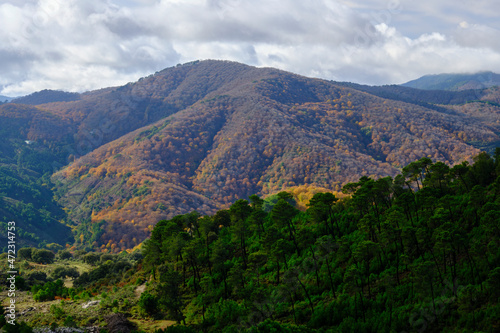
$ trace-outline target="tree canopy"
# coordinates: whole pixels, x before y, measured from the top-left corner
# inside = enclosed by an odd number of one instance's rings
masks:
[[[144,304],[145,311],[186,323],[207,331],[249,330],[249,332],[277,329],[301,332],[329,329],[333,331],[413,331],[428,327],[435,331],[461,329],[488,331],[499,325],[498,280],[500,230],[497,225],[500,218],[500,148],[497,153],[493,158],[484,152],[475,157],[473,164],[463,163],[451,168],[442,163],[423,158],[406,166],[400,176],[375,179],[364,177],[343,187],[349,196],[339,199],[330,193],[318,193],[313,196],[305,212],[299,211],[287,202],[289,195],[281,192],[270,211],[263,211],[263,201],[257,196],[250,196],[251,201],[237,200],[229,210],[201,218],[196,225],[188,214],[159,222],[145,244],[145,270],[153,273]],[[226,211],[229,216],[221,222]]]

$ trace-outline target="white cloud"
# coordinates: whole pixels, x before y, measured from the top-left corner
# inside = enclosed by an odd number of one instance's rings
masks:
[[[500,52],[500,30],[495,29],[488,26],[483,25],[479,24],[470,24],[466,21],[462,21],[459,25],[454,35],[454,37],[458,44],[464,47],[473,48],[483,48],[490,49],[495,51]]]
[[[0,5],[0,41],[0,61],[2,72],[0,79],[0,94],[17,95],[47,88],[80,91],[125,83],[178,63],[198,59],[228,59],[259,66],[271,66],[310,76],[375,84],[399,83],[430,73],[487,70],[500,71],[500,35],[496,21],[486,6],[499,6],[492,0],[431,1],[405,2],[397,0],[366,0],[361,4],[346,0],[305,2],[296,0],[157,0],[63,0],[16,1],[9,0]]]

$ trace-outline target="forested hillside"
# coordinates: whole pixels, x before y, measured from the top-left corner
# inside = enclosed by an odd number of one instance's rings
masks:
[[[196,210],[203,214],[210,214],[240,198],[248,198],[251,194],[267,195],[299,186],[318,187],[339,191],[343,185],[363,175],[375,177],[394,176],[402,166],[423,155],[452,165],[479,152],[474,144],[495,145],[499,140],[498,107],[491,105],[496,113],[489,114],[490,122],[441,106],[430,108],[398,100],[389,100],[330,82],[310,79],[271,69],[257,69],[233,63],[201,62],[167,70],[121,89],[147,91],[160,82],[182,74],[183,80],[172,94],[176,97],[180,88],[189,97],[195,91],[203,91],[189,101],[194,104],[152,124],[120,137],[79,159],[55,176],[61,203],[70,209],[70,218],[81,222],[82,242],[95,241],[95,246],[112,248],[117,251],[132,247],[146,237],[157,220]],[[227,75],[237,71],[240,75]],[[100,230],[97,239],[95,230]]]
[[[376,179],[397,174],[403,166],[423,156],[452,166],[485,150],[491,153],[500,141],[500,94],[497,88],[444,93],[400,87],[370,87],[313,79],[270,68],[257,68],[227,61],[197,61],[164,70],[121,87],[114,87],[78,94],[46,90],[0,106],[0,143],[6,178],[31,184],[24,191],[45,191],[42,196],[52,221],[61,220],[73,229],[77,247],[92,247],[115,252],[133,248],[150,235],[151,228],[157,221],[196,210],[201,214],[211,214],[253,194],[265,197],[283,190],[295,191],[301,208],[319,189],[338,193],[345,184],[366,176]],[[22,210],[36,193],[16,199],[6,187],[0,209],[13,211],[4,218],[22,220]],[[35,164],[27,166],[27,157]]]
[[[402,86],[428,90],[444,90],[457,91],[475,89],[481,89],[488,88],[500,85],[500,75],[492,72],[479,72],[481,73],[467,74],[450,74],[428,75],[406,83]]]
[[[127,332],[133,329],[139,332],[379,332],[497,332],[500,328],[499,290],[500,278],[500,147],[492,157],[485,153],[475,156],[471,165],[465,161],[452,167],[425,157],[411,163],[395,176],[376,179],[364,176],[342,187],[342,199],[328,192],[314,194],[305,211],[296,210],[293,195],[285,191],[265,200],[255,195],[235,201],[227,208],[206,217],[194,212],[159,221],[139,252],[120,255],[74,252],[76,259],[60,262],[43,281],[30,264],[21,264],[26,288],[31,288],[33,298],[41,308],[46,301],[51,303],[50,314],[29,313],[21,317],[32,325],[98,326],[112,331]],[[23,260],[40,261],[44,250],[22,249]],[[80,308],[90,300],[99,301],[99,311]],[[178,324],[165,330],[152,329],[154,323]],[[54,279],[73,277],[71,289]],[[59,251],[58,260],[71,258],[69,251]],[[81,267],[80,261],[87,263],[85,271],[78,273],[74,267]],[[67,299],[59,304],[51,302],[57,297]]]
[[[500,148],[494,158],[484,153],[475,157],[472,166],[465,162],[450,168],[442,163],[423,158],[406,166],[400,175],[375,180],[365,176],[343,187],[343,192],[351,195],[341,201],[329,193],[318,193],[312,199],[306,212],[299,212],[294,207],[289,193],[280,192],[278,201],[270,211],[263,210],[263,200],[255,196],[234,202],[229,209],[219,211],[212,216],[200,218],[194,213],[159,222],[144,246],[144,270],[151,279],[140,303],[150,315],[185,322],[207,331],[234,331],[258,325],[262,331],[285,324],[304,325],[312,331],[394,332],[427,330],[434,332],[462,330],[488,332],[499,331],[500,233],[498,222],[500,218]]]

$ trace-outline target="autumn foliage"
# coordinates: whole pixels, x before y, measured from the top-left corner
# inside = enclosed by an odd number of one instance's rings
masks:
[[[500,123],[499,90],[495,88],[473,92],[449,92],[444,95],[407,88],[381,87],[375,89],[308,78],[270,68],[257,68],[226,61],[200,61],[170,68],[121,87],[103,89],[75,95],[47,91],[28,100],[39,105],[5,104],[0,106],[1,129],[20,128],[8,135],[21,139],[44,141],[61,155],[54,167],[63,169],[53,175],[55,197],[67,214],[66,222],[75,228],[77,245],[89,245],[113,252],[133,248],[149,235],[151,227],[159,220],[196,210],[201,214],[211,214],[255,193],[265,197],[285,190],[297,191],[296,199],[303,210],[316,189],[339,193],[343,185],[364,176],[378,178],[396,175],[402,167],[424,156],[451,166],[478,154],[481,149],[492,149],[499,141]]]

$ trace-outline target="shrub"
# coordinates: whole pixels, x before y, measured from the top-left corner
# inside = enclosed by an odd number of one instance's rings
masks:
[[[104,263],[108,261],[108,260],[113,261],[115,257],[114,255],[110,254],[103,254],[100,259],[101,263]]]
[[[130,259],[133,260],[138,261],[142,260],[144,256],[143,255],[140,251],[137,250],[135,251],[134,252],[130,254]]]
[[[75,321],[73,317],[71,316],[67,316],[69,317],[66,317],[63,323],[63,326],[68,327],[75,327],[77,326]]]
[[[26,286],[26,282],[24,278],[20,276],[16,276],[15,279],[15,283],[16,289],[21,290],[25,290]]]
[[[145,311],[148,315],[153,315],[157,313],[159,309],[158,308],[158,300],[156,296],[152,295],[147,292],[145,292],[141,294],[139,301],[139,305],[141,309]]]
[[[70,259],[74,256],[67,250],[61,250],[63,251],[59,251],[58,254],[59,259],[63,260],[68,259]]]
[[[28,282],[31,284],[42,284],[46,282],[47,282],[47,276],[45,272],[35,271],[33,272],[31,272],[26,275],[26,279],[30,281]]]
[[[96,253],[92,252],[86,254],[81,257],[82,261],[86,263],[91,265],[95,265],[100,260],[100,256]]]
[[[59,266],[52,272],[52,276],[54,279],[58,279],[62,278],[63,279],[67,277],[74,278],[78,278],[80,275],[78,271],[75,267],[65,267]]]
[[[64,287],[62,280],[57,280],[54,282],[49,281],[43,285],[36,285],[31,288],[31,291],[33,295],[33,299],[40,302],[49,300],[53,300],[56,296],[67,297],[69,293],[69,289]]]
[[[17,253],[17,257],[20,259],[25,260],[32,260],[32,252],[33,248],[20,248]]]
[[[56,319],[61,319],[65,314],[64,310],[60,307],[56,306],[58,305],[53,304],[50,308],[50,313],[53,314]]]
[[[31,256],[33,261],[40,264],[48,264],[53,263],[55,256],[53,252],[49,250],[43,249],[35,249],[34,251],[33,249]]]
[[[24,322],[20,322],[22,323],[16,323],[16,325],[12,325],[8,324],[3,327],[3,331],[7,333],[32,333],[33,331],[31,327],[27,324]]]

